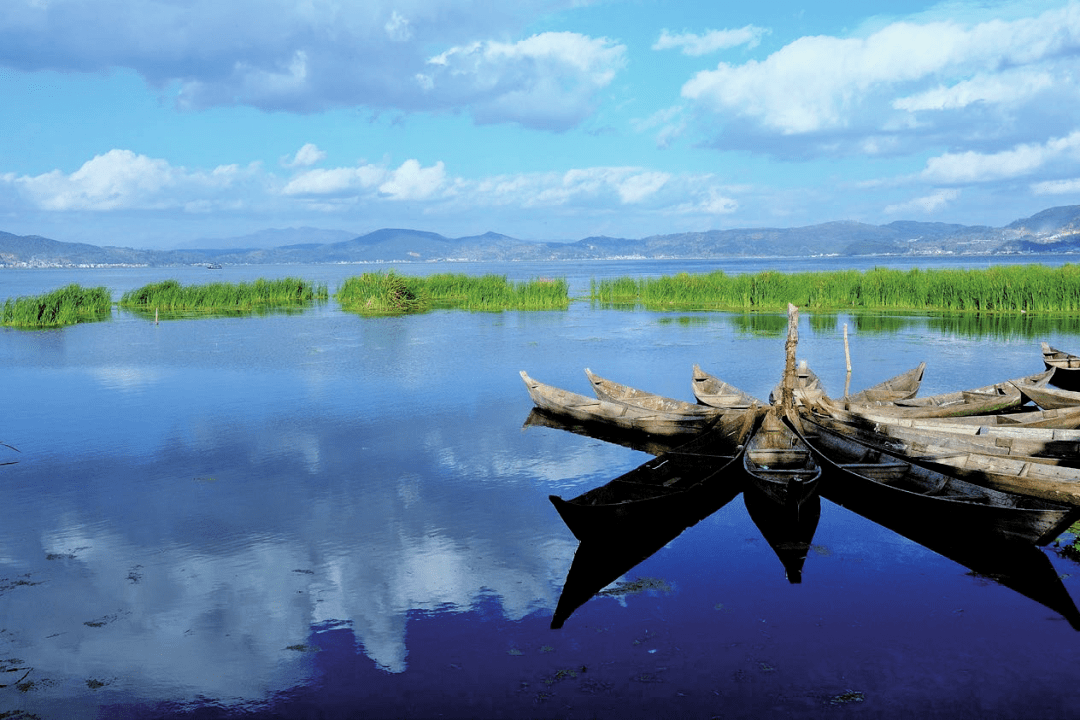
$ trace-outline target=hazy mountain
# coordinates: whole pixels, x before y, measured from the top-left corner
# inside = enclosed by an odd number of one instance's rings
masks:
[[[36,236],[19,236],[0,232],[0,266],[157,265],[197,264],[214,262],[235,264],[454,261],[573,260],[631,258],[805,257],[824,256],[969,254],[1080,251],[1080,206],[1054,207],[1000,228],[899,220],[882,226],[843,221],[793,228],[751,228],[656,235],[638,239],[597,236],[570,242],[525,241],[494,232],[452,239],[434,232],[389,228],[358,236],[340,231],[311,228],[274,229],[223,240],[191,242],[204,247],[161,251],[67,243]],[[222,243],[230,247],[205,247]]]

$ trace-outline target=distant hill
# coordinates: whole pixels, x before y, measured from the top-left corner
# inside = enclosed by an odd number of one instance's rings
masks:
[[[38,236],[21,236],[0,232],[0,267],[138,265],[333,263],[459,261],[525,261],[639,258],[799,257],[889,255],[912,255],[1080,252],[1080,205],[1051,208],[1001,228],[898,220],[882,226],[842,221],[792,228],[751,228],[657,235],[636,239],[598,236],[567,243],[526,241],[493,232],[452,239],[434,232],[388,228],[357,236],[338,230],[310,228],[269,229],[241,237],[190,241],[195,247],[170,250],[146,250],[63,242]]]

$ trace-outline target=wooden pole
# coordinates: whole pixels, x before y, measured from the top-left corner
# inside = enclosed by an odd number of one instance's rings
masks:
[[[794,391],[796,368],[796,349],[798,341],[798,308],[789,302],[788,307],[788,314],[789,318],[787,338],[785,345],[785,369],[781,387],[781,407],[785,414],[792,410],[794,406]]]
[[[848,326],[845,322],[843,328],[844,345],[846,364],[846,376],[844,396],[847,397],[849,393],[851,375],[852,369],[848,338]]]

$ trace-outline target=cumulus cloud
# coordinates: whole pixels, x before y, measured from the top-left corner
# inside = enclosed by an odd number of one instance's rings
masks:
[[[195,199],[212,197],[220,190],[237,184],[250,172],[235,165],[220,166],[208,172],[194,172],[171,166],[166,160],[147,157],[128,150],[113,149],[86,162],[77,170],[69,174],[56,170],[36,176],[5,176],[34,206],[44,210],[63,211],[83,210],[98,211],[182,208]]]
[[[546,32],[512,43],[489,41],[457,46],[428,59],[426,70],[415,77],[416,84],[435,104],[448,106],[459,104],[468,105],[479,122],[515,122],[528,126],[564,131],[582,121],[593,109],[598,91],[609,85],[626,61],[626,46],[604,38],[594,38],[571,32]]]
[[[983,153],[972,151],[945,154],[929,159],[921,175],[922,179],[937,183],[970,183],[1022,177],[1064,158],[1074,161],[1080,157],[1080,130],[1065,137],[1052,139],[1043,144],[1022,144],[1004,151],[992,153]]]
[[[723,127],[714,144],[737,146],[749,136],[774,139],[775,152],[818,154],[861,151],[865,135],[891,135],[898,139],[893,150],[929,147],[944,142],[956,146],[978,136],[984,141],[996,138],[1039,137],[1045,126],[1038,118],[1054,113],[1077,114],[1080,102],[1074,79],[1080,71],[1080,4],[1074,3],[1030,17],[969,23],[951,21],[893,22],[863,37],[810,36],[798,38],[766,57],[739,64],[721,62],[713,69],[698,72],[683,85],[681,93],[713,125]]]
[[[604,87],[622,64],[623,46],[571,33],[543,33],[517,42],[485,39],[515,37],[541,13],[576,4],[576,0],[530,0],[494,4],[481,0],[430,0],[404,5],[394,0],[356,2],[276,0],[186,0],[182,3],[110,0],[108,12],[102,11],[99,0],[7,0],[0,4],[0,68],[94,72],[130,67],[154,87],[178,86],[178,105],[191,110],[241,104],[266,110],[308,113],[347,106],[412,111],[453,109],[474,112],[482,122],[517,122],[532,127],[562,130],[572,126],[591,113],[597,89]],[[446,48],[441,69],[430,64],[432,47]]]
[[[321,161],[326,158],[326,153],[321,150],[314,143],[307,143],[298,150],[295,155],[290,158],[287,156],[282,159],[282,164],[286,167],[309,167]]]
[[[675,34],[666,29],[662,30],[661,35],[651,48],[654,50],[678,49],[686,56],[700,56],[742,45],[753,48],[759,44],[761,39],[770,30],[750,25],[738,29],[708,30],[702,34],[687,33]]]

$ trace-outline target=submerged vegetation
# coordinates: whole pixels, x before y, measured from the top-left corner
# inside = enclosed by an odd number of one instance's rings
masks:
[[[326,284],[313,284],[297,278],[287,277],[273,280],[259,279],[249,283],[214,283],[184,286],[174,279],[150,284],[123,294],[119,303],[121,307],[137,310],[188,311],[227,311],[250,310],[261,307],[298,305],[329,298]]]
[[[686,273],[656,278],[621,277],[590,282],[590,299],[609,304],[640,304],[649,309],[783,310],[789,302],[805,309],[840,310],[924,310],[954,312],[1080,312],[1080,266],[1068,264],[1056,268],[1031,264],[972,269],[913,269],[906,271],[878,268],[863,272],[855,270],[809,273],[786,273],[770,271],[754,274],[728,275],[721,271],[693,275]]]
[[[335,295],[343,309],[364,314],[396,314],[421,312],[438,307],[481,311],[565,309],[569,305],[568,285],[566,279],[537,279],[516,283],[507,280],[506,276],[492,274],[476,277],[460,274],[437,274],[426,277],[401,276],[392,270],[386,273],[378,272],[367,273],[346,279]]]
[[[110,315],[112,304],[111,295],[106,287],[84,288],[77,284],[71,284],[52,292],[37,296],[28,296],[5,300],[1,317],[0,324],[20,328],[52,328],[104,319]]]

